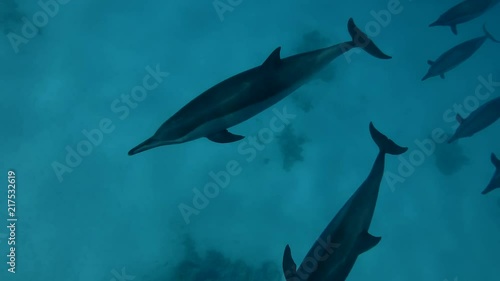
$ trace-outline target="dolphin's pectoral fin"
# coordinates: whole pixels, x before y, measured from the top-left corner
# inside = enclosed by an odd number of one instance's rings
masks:
[[[500,43],[500,40],[498,40],[494,37],[492,35],[487,29],[485,23],[483,26],[483,30],[485,34],[485,36],[486,36],[491,40],[497,43]]]
[[[272,52],[262,65],[262,66],[267,67],[274,67],[278,65],[281,61],[280,50],[281,52],[281,47],[278,47]]]
[[[445,79],[445,77],[444,73],[439,75],[441,76],[440,77],[443,79]]]
[[[217,143],[229,143],[238,141],[244,138],[244,136],[232,134],[227,130],[225,130],[208,136],[206,137],[210,140]]]
[[[365,232],[359,235],[357,242],[357,246],[356,250],[358,254],[364,253],[365,252],[371,249],[377,245],[380,241],[382,237],[377,237],[373,236],[367,232]]]
[[[283,258],[282,266],[284,274],[286,280],[293,280],[297,273],[296,272],[296,265],[292,257],[291,252],[289,245],[286,245],[284,253]]]
[[[427,62],[431,67],[434,63],[434,61],[430,60],[428,60]]]
[[[500,159],[498,159],[498,158],[493,152],[491,155],[491,161],[495,167],[500,169]]]
[[[456,35],[458,34],[457,29],[457,25],[453,25],[451,26],[450,26],[453,33]]]

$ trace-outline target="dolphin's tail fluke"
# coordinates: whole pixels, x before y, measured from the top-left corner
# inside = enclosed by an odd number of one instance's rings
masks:
[[[497,43],[500,43],[500,41],[493,37],[491,33],[487,30],[486,25],[485,23],[483,26],[483,30],[485,34],[485,36],[486,36],[491,40]]]
[[[370,133],[372,138],[379,148],[382,153],[384,153],[394,155],[398,155],[403,153],[407,151],[409,149],[406,147],[402,147],[398,145],[391,140],[386,136],[384,135],[375,128],[372,122],[370,122]]]
[[[352,43],[357,47],[364,49],[368,53],[373,56],[380,59],[390,59],[391,57],[382,52],[367,35],[358,28],[351,17],[348,22],[348,31],[352,38]]]

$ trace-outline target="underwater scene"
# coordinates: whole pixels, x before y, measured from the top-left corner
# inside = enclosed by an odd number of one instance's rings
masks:
[[[0,203],[0,281],[353,281],[357,280],[416,281],[498,281],[500,277],[500,4],[500,0],[331,0],[301,1],[225,0],[191,1],[0,0],[0,84],[1,90]]]

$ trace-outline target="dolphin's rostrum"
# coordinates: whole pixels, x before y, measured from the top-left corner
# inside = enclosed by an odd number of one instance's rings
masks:
[[[280,57],[280,46],[273,51],[263,64],[229,78],[212,87],[191,101],[160,126],[153,136],[129,151],[130,156],[160,146],[182,143],[205,137],[215,142],[222,143],[235,142],[245,137],[230,133],[227,129],[236,125],[256,115],[279,101],[300,87],[337,57],[354,48],[361,48],[376,58],[387,59],[392,58],[384,53],[355,25],[353,20],[349,19],[347,28],[353,40],[329,47],[284,58]]]
[[[382,237],[376,237],[368,233],[376,205],[381,182],[385,166],[385,154],[398,155],[408,151],[406,147],[399,146],[380,132],[370,122],[370,132],[372,138],[379,148],[379,153],[367,178],[340,210],[327,226],[309,251],[298,269],[292,257],[290,246],[285,247],[282,266],[287,281],[345,281],[358,256],[376,246],[380,241]]]

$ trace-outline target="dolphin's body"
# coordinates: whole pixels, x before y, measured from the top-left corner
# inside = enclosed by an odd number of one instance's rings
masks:
[[[453,136],[448,140],[448,143],[451,143],[459,139],[473,136],[475,134],[483,130],[492,124],[500,118],[500,97],[498,97],[484,104],[471,113],[467,118],[463,118],[460,114],[457,114],[457,120],[460,124]]]
[[[457,25],[463,23],[470,21],[480,16],[497,4],[500,0],[466,0],[462,2],[451,8],[444,13],[434,22],[429,25],[430,27],[437,26],[450,26],[452,31],[456,36],[457,32]]]
[[[345,281],[357,258],[360,254],[371,249],[378,244],[381,238],[370,235],[368,231],[372,220],[385,167],[385,154],[398,155],[406,152],[407,148],[399,146],[375,129],[371,122],[370,129],[371,137],[378,146],[380,150],[370,173],[367,178],[331,221],[307,254],[298,270],[292,257],[290,247],[286,246],[283,258],[283,270],[287,281]],[[310,268],[313,264],[318,266]]]
[[[222,143],[235,142],[245,137],[229,133],[227,129],[236,125],[256,115],[279,101],[300,87],[337,57],[354,48],[362,48],[371,55],[381,59],[390,59],[357,27],[351,18],[348,23],[348,30],[353,40],[333,46],[280,59],[280,47],[273,51],[266,61],[261,65],[231,77],[207,90],[190,102],[165,122],[161,126],[153,136],[129,151],[130,156],[159,146],[182,143],[205,137],[215,142]]]
[[[491,155],[491,161],[496,168],[495,172],[491,180],[486,188],[482,193],[483,194],[487,194],[495,189],[499,189],[500,187],[500,161],[493,152]]]
[[[443,54],[435,61],[428,60],[430,67],[426,75],[422,79],[422,81],[432,77],[439,76],[443,79],[445,78],[445,73],[455,68],[473,55],[484,43],[488,38],[495,42],[500,43],[500,41],[496,40],[488,31],[484,25],[483,30],[486,35],[479,37],[475,38],[462,43],[452,48]]]

